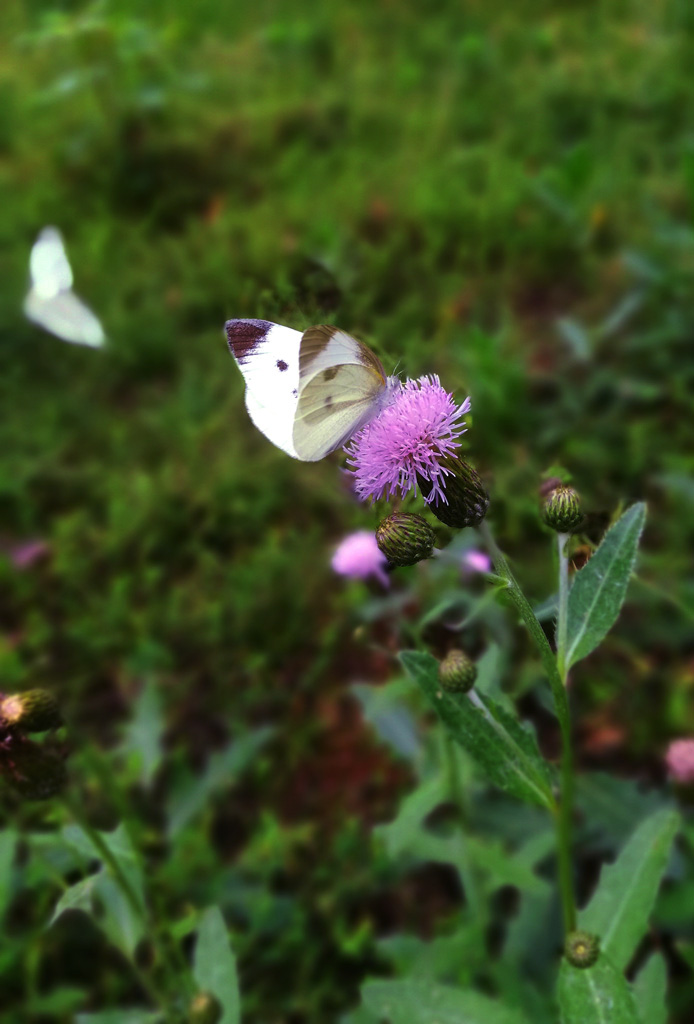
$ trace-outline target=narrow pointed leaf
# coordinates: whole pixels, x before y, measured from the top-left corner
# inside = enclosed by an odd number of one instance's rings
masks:
[[[644,1024],[667,1024],[667,1006],[666,999],[667,977],[667,969],[664,957],[660,952],[654,952],[639,972],[633,984],[634,995],[639,1015]]]
[[[547,768],[539,752],[534,736],[510,714],[493,701],[478,694],[452,696],[441,689],[438,674],[438,662],[430,655],[419,652],[403,652],[400,657],[407,671],[425,693],[440,719],[455,739],[483,769],[489,780],[519,799],[551,809],[554,805]]]
[[[379,981],[368,981],[362,988],[362,999],[367,1009],[389,1024],[474,1024],[529,1024],[528,1020],[519,1010],[505,1005],[495,999],[475,991],[434,984],[423,981]]]
[[[193,964],[193,973],[200,990],[214,995],[219,1001],[223,1009],[223,1015],[219,1024],[240,1024],[241,1019],[239,990],[235,957],[230,946],[228,933],[224,919],[218,907],[212,906],[205,911],[199,924]]]
[[[601,953],[596,963],[590,968],[576,968],[563,958],[559,975],[558,996],[562,1024],[642,1024],[638,1015],[633,995],[623,974],[616,969],[605,954]]]
[[[575,575],[569,596],[568,609],[566,664],[567,668],[588,655],[596,648],[616,621],[625,598],[627,586],[634,564],[639,541],[646,517],[646,504],[638,503],[629,508],[613,527],[607,532],[600,546],[585,566]]]
[[[602,949],[609,957],[618,971],[625,970],[646,929],[679,824],[679,815],[668,809],[663,809],[650,816],[635,831],[614,863],[603,867],[597,889],[589,904],[579,915],[579,928],[600,936]]]

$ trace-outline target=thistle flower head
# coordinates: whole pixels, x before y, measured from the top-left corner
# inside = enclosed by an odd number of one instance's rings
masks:
[[[460,446],[459,437],[467,429],[460,420],[470,409],[470,398],[457,407],[452,397],[441,385],[438,376],[432,375],[408,381],[402,385],[379,415],[356,433],[347,447],[348,463],[355,476],[355,489],[360,498],[373,500],[405,493],[429,485],[424,499],[427,503],[446,502],[443,483],[450,470],[443,465],[444,457],[454,455]]]
[[[694,783],[694,738],[676,740],[669,744],[665,759],[669,774],[673,781],[682,784],[689,784]]]
[[[387,559],[378,547],[374,533],[364,530],[360,530],[346,536],[338,546],[333,555],[331,565],[334,571],[341,575],[353,578],[366,579],[371,576],[375,576],[386,588],[390,583],[385,570]]]

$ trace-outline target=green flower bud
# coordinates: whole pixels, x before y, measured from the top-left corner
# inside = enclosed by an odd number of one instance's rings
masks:
[[[587,968],[593,965],[597,960],[600,952],[599,937],[587,932],[578,930],[572,932],[567,936],[565,944],[565,955],[570,964],[578,968]]]
[[[573,488],[562,485],[554,489],[545,501],[542,513],[545,524],[558,533],[569,533],[583,521],[583,515],[578,494]]]
[[[33,689],[20,694],[16,694],[5,697],[0,704],[0,724],[28,733],[42,732],[60,725],[62,720],[57,702],[54,697],[49,691],[42,689]]]
[[[430,557],[433,551],[435,540],[434,532],[424,518],[416,514],[393,512],[381,522],[376,532],[376,539],[378,547],[392,566],[408,566]]]
[[[202,992],[197,994],[192,1000],[189,1007],[189,1024],[218,1024],[222,1017],[223,1013],[223,1009],[219,1001],[213,994],[206,992]]]
[[[63,789],[67,776],[64,761],[59,752],[52,748],[39,744],[15,734],[10,745],[6,744],[2,752],[0,769],[6,773],[13,788],[26,800],[41,800],[50,798],[56,795]]]
[[[440,481],[440,486],[446,498],[446,502],[434,500],[428,507],[433,514],[444,524],[457,529],[479,525],[486,515],[489,507],[489,497],[476,470],[468,463],[458,456],[449,455],[439,460],[441,465],[449,471]],[[425,498],[429,496],[432,490],[432,483],[418,476],[418,483]]]
[[[474,685],[477,675],[477,669],[475,664],[462,650],[454,649],[449,652],[439,665],[439,679],[444,690],[450,693],[467,693]]]

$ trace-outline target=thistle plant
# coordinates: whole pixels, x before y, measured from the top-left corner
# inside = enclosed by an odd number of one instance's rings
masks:
[[[457,863],[467,906],[484,923],[480,889],[488,864],[474,864],[475,837],[469,830],[469,799],[462,788],[457,748],[489,783],[514,799],[539,808],[553,827],[553,881],[563,923],[563,942],[555,947],[556,993],[562,1024],[597,1024],[606,1020],[629,1024],[664,1023],[663,962],[654,958],[635,980],[624,975],[644,934],[680,821],[671,808],[659,809],[638,826],[613,866],[603,869],[598,885],[581,908],[577,905],[574,836],[576,825],[576,769],[573,747],[574,728],[569,697],[570,675],[576,664],[593,653],[616,621],[624,601],[646,515],[645,504],[636,503],[614,521],[584,567],[570,576],[571,538],[585,519],[580,499],[575,489],[553,480],[541,509],[552,542],[557,573],[554,630],[548,636],[485,519],[490,502],[479,475],[460,453],[461,416],[470,409],[469,399],[458,407],[434,377],[406,384],[396,403],[358,434],[347,450],[360,496],[375,499],[421,493],[425,508],[450,528],[477,527],[486,551],[474,550],[473,567],[486,573],[493,598],[522,623],[535,647],[551,697],[559,754],[545,758],[533,730],[521,720],[512,702],[494,685],[476,686],[477,666],[463,650],[453,649],[439,662],[417,632],[417,649],[400,651],[400,661],[438,718],[447,738],[442,766],[462,831]],[[362,990],[364,1011],[397,1024],[416,1020],[455,1019],[474,1021],[532,1021],[518,1004],[481,994],[470,979],[469,986],[421,985],[415,976],[397,980],[368,982]],[[376,534],[382,551],[403,549],[402,561],[389,557],[392,564],[408,565],[407,546],[413,532],[405,513],[394,512],[383,521]],[[672,744],[667,761],[672,779],[681,783],[693,780],[691,740]],[[383,831],[393,852],[402,848],[396,821]]]

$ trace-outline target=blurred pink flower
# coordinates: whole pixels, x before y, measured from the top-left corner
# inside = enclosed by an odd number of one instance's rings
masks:
[[[332,569],[339,574],[353,578],[366,579],[371,576],[375,576],[385,587],[389,586],[389,579],[385,571],[387,559],[377,546],[375,534],[369,531],[361,530],[350,534],[341,541],[334,553],[331,562]]]
[[[492,569],[492,564],[488,555],[480,550],[470,549],[463,553],[462,560],[463,569],[474,572],[485,573],[490,573]]]
[[[45,557],[49,552],[50,549],[48,543],[39,539],[35,539],[18,544],[9,548],[7,553],[12,564],[15,568],[20,570],[31,567],[34,563]]]
[[[425,501],[446,501],[441,481],[452,471],[442,464],[443,458],[454,454],[460,446],[459,437],[467,428],[459,421],[470,408],[470,398],[459,407],[441,385],[437,375],[409,380],[396,391],[390,402],[379,415],[356,433],[346,449],[349,465],[355,477],[355,490],[361,499],[390,498],[399,492],[403,497],[411,488],[417,493],[418,476],[431,483],[431,490]]]
[[[680,739],[670,743],[665,758],[669,774],[674,781],[685,784],[694,783],[694,739]]]

